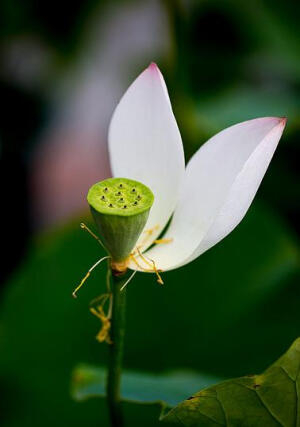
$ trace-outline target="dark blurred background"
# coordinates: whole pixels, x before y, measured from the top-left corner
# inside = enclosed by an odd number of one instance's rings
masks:
[[[1,405],[5,426],[36,426],[52,424],[78,426],[87,418],[93,426],[101,416],[96,404],[78,404],[71,401],[68,387],[71,369],[80,361],[105,362],[106,350],[93,341],[97,326],[87,312],[87,302],[94,296],[101,271],[79,303],[68,299],[72,288],[98,254],[98,248],[81,233],[77,225],[87,215],[85,197],[90,185],[110,174],[107,152],[107,129],[114,107],[130,83],[152,61],[157,62],[166,80],[174,110],[182,135],[187,159],[213,134],[235,123],[261,116],[288,116],[288,123],[281,142],[253,206],[243,223],[230,237],[190,266],[166,275],[166,290],[156,289],[154,280],[142,277],[130,292],[132,305],[128,315],[129,333],[125,364],[131,368],[154,371],[184,367],[225,377],[262,370],[300,334],[299,297],[299,250],[300,66],[299,2],[270,0],[245,2],[237,0],[189,0],[105,1],[93,0],[66,2],[60,1],[0,0],[0,84],[2,111],[0,118],[0,147],[2,202],[1,217],[2,231],[0,353],[0,379],[5,398]],[[156,355],[158,348],[163,349],[159,360]],[[157,337],[157,328],[166,332]],[[13,414],[16,403],[21,410]]]

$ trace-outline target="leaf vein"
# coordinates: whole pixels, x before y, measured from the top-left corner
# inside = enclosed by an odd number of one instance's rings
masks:
[[[180,418],[176,412],[175,411],[175,415],[174,413],[176,419],[177,419],[182,426],[186,427],[186,426]]]
[[[300,364],[299,364],[297,373],[295,379],[295,380],[291,377],[287,370],[282,365],[280,366],[279,367],[293,383],[294,385],[296,397],[295,414],[295,419],[296,427],[298,424],[298,415],[299,417],[298,410],[298,394],[297,383],[297,379],[299,374],[300,368]]]
[[[224,426],[223,422],[222,424],[217,421],[206,414],[205,414],[202,412],[200,412],[202,416],[203,416],[213,422],[217,424],[217,425]]]
[[[248,390],[249,390],[256,395],[261,403],[261,404],[270,415],[280,426],[285,427],[277,418],[271,411],[267,405],[265,403],[261,397],[256,390],[254,390],[242,384],[236,383],[234,384],[236,384]]]
[[[218,402],[220,406],[224,416],[225,422],[225,427],[229,426],[228,425],[228,422],[225,410],[219,397],[218,394],[217,389],[216,391],[216,399]]]
[[[299,419],[298,404],[299,397],[298,392],[298,387],[297,383],[300,371],[300,364],[299,362],[297,374],[295,380],[295,384],[296,400],[296,411],[295,409],[296,415],[296,426],[298,426],[299,422],[298,424]]]
[[[280,426],[285,427],[284,424],[281,423],[276,416],[271,410],[268,406],[264,401],[258,392],[255,389],[255,392],[262,404],[267,411],[271,416]]]
[[[203,413],[204,412],[199,411],[200,414],[204,417],[218,425],[223,426],[221,427],[226,427],[227,425],[226,426],[222,423],[220,423],[208,415]],[[184,424],[182,420],[179,418],[178,414],[175,413],[176,418],[185,426],[187,425],[185,424]]]
[[[286,374],[288,378],[294,382],[295,381],[289,374],[283,366],[278,367]]]

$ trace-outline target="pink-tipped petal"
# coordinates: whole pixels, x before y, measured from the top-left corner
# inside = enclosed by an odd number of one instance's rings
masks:
[[[153,72],[157,72],[159,73],[160,71],[156,63],[152,62],[151,62],[148,68],[148,70],[149,70]]]
[[[281,136],[286,123],[286,118],[269,117],[251,120],[229,127],[216,135],[200,148],[188,163],[180,199],[169,228],[164,238],[173,238],[173,242],[162,246],[156,246],[147,253],[149,257],[155,260],[158,268],[168,270],[188,263],[213,246],[230,233],[243,218],[252,202],[270,162]]]
[[[112,118],[109,131],[109,149],[113,176],[132,178],[146,184],[154,192],[155,200],[145,229],[153,229],[152,233],[142,235],[138,244],[144,243],[143,248],[148,247],[164,227],[173,212],[178,199],[180,185],[184,175],[184,156],[181,138],[172,109],[167,90],[162,74],[156,64],[151,63],[147,69],[135,80],[124,95],[117,107]],[[144,239],[148,234],[150,239]]]

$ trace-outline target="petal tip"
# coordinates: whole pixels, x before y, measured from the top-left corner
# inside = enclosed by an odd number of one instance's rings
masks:
[[[159,69],[156,63],[155,62],[151,62],[148,67],[148,70],[152,72],[156,72],[155,73],[159,72]]]
[[[281,127],[285,127],[285,126],[287,122],[287,117],[278,117],[279,123],[283,126]]]
[[[275,122],[275,125],[280,125],[284,128],[287,122],[287,117],[283,116],[285,117],[271,117],[269,118]]]
[[[271,116],[267,117],[263,117],[257,120],[261,120],[265,122],[265,123],[269,123],[273,126],[271,127],[278,127],[282,128],[282,130],[284,129],[287,122],[287,117],[283,116],[283,117],[274,116]]]

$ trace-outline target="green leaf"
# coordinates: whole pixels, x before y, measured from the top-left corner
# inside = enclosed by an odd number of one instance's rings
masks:
[[[125,370],[122,375],[122,385],[121,389],[122,399],[128,401],[144,403],[160,403],[162,407],[175,405],[199,387],[206,387],[217,382],[217,379],[204,374],[201,375],[191,371],[174,371],[162,374],[152,374],[143,372],[127,371]],[[84,400],[93,397],[105,397],[106,394],[105,389],[106,369],[102,367],[98,367],[81,364],[74,371],[72,377],[72,385],[71,389],[74,400]]]
[[[187,427],[205,426],[210,427],[217,426],[270,427],[276,426],[293,427],[300,427],[300,403],[299,399],[300,385],[300,338],[298,338],[284,355],[261,375],[255,375],[229,380],[196,393],[173,409],[163,417],[164,421],[172,422]]]

